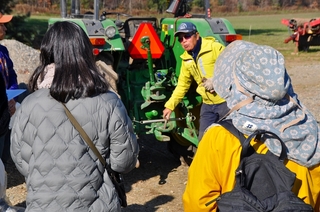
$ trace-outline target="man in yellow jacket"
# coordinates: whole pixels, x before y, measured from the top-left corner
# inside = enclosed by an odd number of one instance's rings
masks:
[[[226,119],[231,119],[234,126],[245,135],[251,135],[255,130],[262,129],[270,131],[278,135],[285,144],[288,158],[285,162],[286,167],[297,175],[292,191],[306,203],[311,205],[316,212],[320,212],[320,129],[314,117],[303,104],[301,104],[293,90],[289,76],[284,65],[284,58],[282,54],[271,47],[258,45],[244,41],[235,41],[226,47],[217,60],[213,82],[215,91],[227,101],[228,107],[231,108]],[[184,212],[194,212],[217,211],[217,203],[212,201],[224,193],[232,190],[235,185],[235,171],[238,167],[240,162],[241,145],[238,139],[227,130],[218,124],[213,124],[206,131],[199,145],[193,161],[189,169],[187,185],[183,196]],[[267,138],[264,143],[254,140],[250,142],[257,153],[264,153],[268,150],[278,156],[282,148],[275,139]]]
[[[185,51],[181,56],[182,61],[180,73],[177,86],[173,92],[171,98],[166,102],[164,111],[163,112],[163,116],[165,119],[169,119],[172,112],[188,91],[193,80],[198,84],[196,91],[201,95],[203,102],[201,108],[200,115],[199,138],[201,138],[203,133],[207,127],[216,122],[225,114],[227,113],[228,109],[224,99],[219,96],[213,89],[212,80],[214,67],[217,57],[223,51],[224,46],[218,42],[212,37],[208,37],[202,38],[197,31],[196,26],[188,21],[180,24],[175,34]]]

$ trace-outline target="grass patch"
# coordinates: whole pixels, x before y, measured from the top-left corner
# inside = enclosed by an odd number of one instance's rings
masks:
[[[262,45],[267,45],[271,46],[281,52],[285,57],[289,59],[300,60],[306,60],[318,62],[320,53],[320,46],[311,46],[309,52],[299,52],[299,56],[290,54],[294,51],[294,45],[292,42],[284,43],[284,40],[289,37],[293,32],[280,22],[282,19],[303,18],[311,19],[319,17],[319,13],[305,13],[293,14],[287,13],[289,14],[258,15],[252,16],[236,16],[224,17],[229,20],[237,32],[243,36],[243,40],[250,41]]]

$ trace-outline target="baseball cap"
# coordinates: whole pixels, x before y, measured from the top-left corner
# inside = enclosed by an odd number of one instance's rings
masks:
[[[13,17],[12,15],[3,15],[1,12],[0,14],[0,24],[6,23],[10,22]]]
[[[178,28],[176,32],[175,32],[174,36],[176,36],[180,33],[188,33],[197,31],[196,26],[192,23],[188,22],[184,22],[182,23],[178,26]]]

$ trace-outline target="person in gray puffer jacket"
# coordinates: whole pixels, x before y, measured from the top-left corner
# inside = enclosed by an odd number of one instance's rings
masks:
[[[11,139],[11,155],[18,170],[25,177],[27,189],[26,211],[36,212],[70,211],[84,212],[93,211],[97,212],[112,211],[121,211],[120,203],[115,189],[105,169],[96,156],[73,126],[67,116],[61,103],[63,102],[91,139],[103,157],[113,170],[120,173],[129,173],[138,163],[139,147],[133,130],[132,123],[122,102],[115,93],[108,90],[108,85],[103,76],[99,72],[95,64],[91,43],[84,31],[77,25],[71,22],[64,21],[53,24],[46,33],[42,41],[40,51],[40,64],[30,78],[29,87],[32,93],[26,97],[17,111],[12,130]]]

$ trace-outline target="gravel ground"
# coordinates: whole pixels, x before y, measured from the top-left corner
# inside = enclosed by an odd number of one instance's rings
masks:
[[[14,67],[16,72],[17,72],[18,78],[18,82],[22,83],[26,83],[28,80],[30,75],[35,69],[38,65],[39,63],[39,57],[40,51],[26,45],[20,42],[13,40],[9,40],[5,39],[5,40],[0,41],[0,43],[8,48],[10,56],[14,63]]]
[[[155,212],[182,211],[182,203],[181,199],[187,178],[188,167],[174,160],[171,154],[167,151],[165,143],[158,142],[149,137],[143,137],[139,139],[141,149],[140,156],[141,167],[134,170],[125,176],[126,180],[126,187],[129,206],[123,210],[127,212],[132,211]],[[320,61],[311,63],[309,61],[291,60],[286,63],[287,70],[292,80],[295,92],[298,94],[300,101],[313,113],[319,124],[320,120]],[[38,64],[39,51],[13,40],[4,40],[0,42],[8,47],[15,69],[18,75],[18,79],[20,83],[26,83],[30,75]],[[24,206],[25,204],[26,191],[23,177],[18,173],[13,164],[8,167],[8,183],[7,196],[13,205]],[[317,55],[320,59],[320,50],[312,53]]]

